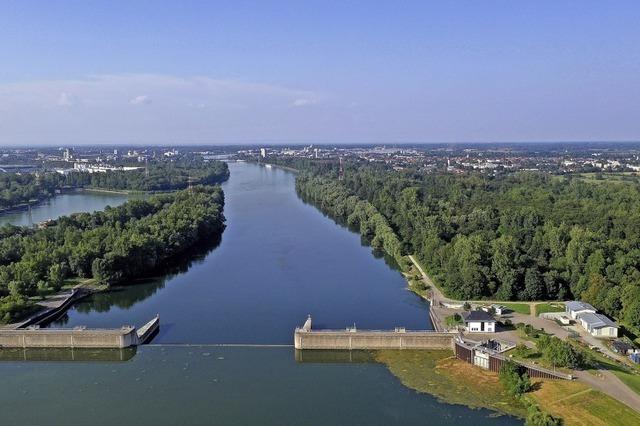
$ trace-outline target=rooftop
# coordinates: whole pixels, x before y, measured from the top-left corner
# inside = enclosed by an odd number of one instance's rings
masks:
[[[463,315],[465,322],[475,321],[490,322],[495,322],[495,320],[493,316],[486,312],[481,310],[477,310],[475,311],[471,311]]]
[[[572,311],[591,310],[595,312],[597,311],[593,306],[585,302],[579,301],[570,301],[566,303],[566,307],[570,310]]]
[[[617,324],[604,315],[595,313],[583,313],[578,315],[579,319],[587,323],[589,327],[594,328],[600,328],[609,326],[610,327],[617,327]]]

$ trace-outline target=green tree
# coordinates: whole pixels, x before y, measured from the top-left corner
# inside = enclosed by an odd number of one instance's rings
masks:
[[[507,361],[502,366],[499,373],[500,380],[510,394],[514,396],[518,397],[531,390],[531,383],[529,377],[522,367],[511,361]]]

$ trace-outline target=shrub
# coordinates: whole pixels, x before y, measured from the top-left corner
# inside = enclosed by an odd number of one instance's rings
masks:
[[[501,367],[499,375],[500,380],[511,395],[518,397],[531,390],[532,386],[529,377],[522,367],[512,362],[508,361]]]

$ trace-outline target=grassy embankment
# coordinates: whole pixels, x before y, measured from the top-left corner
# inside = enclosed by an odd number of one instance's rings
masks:
[[[526,416],[526,406],[508,394],[500,383],[496,374],[492,374],[454,358],[451,351],[443,350],[424,351],[396,350],[386,350],[376,352],[376,360],[386,365],[392,374],[396,376],[406,386],[417,391],[434,395],[440,400],[448,403],[468,406],[474,408],[485,408],[521,417]]]
[[[611,397],[593,389],[579,382],[559,380],[540,380],[536,386],[536,390],[527,395],[531,399],[538,403],[543,410],[563,419],[566,426],[579,425],[609,425],[618,426],[640,424],[640,414],[632,409]]]
[[[454,358],[450,351],[378,351],[375,356],[377,361],[385,364],[394,375],[406,386],[417,391],[434,395],[440,400],[448,403],[468,406],[474,408],[484,408],[523,418],[527,415],[526,403],[509,395],[499,380],[498,374],[481,369]],[[534,379],[534,391],[525,395],[526,400],[537,404],[541,410],[564,419],[566,425],[619,425],[640,424],[640,414],[612,398],[581,383],[561,380],[544,380]]]

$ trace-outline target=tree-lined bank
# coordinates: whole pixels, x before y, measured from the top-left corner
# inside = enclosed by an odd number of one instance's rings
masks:
[[[212,185],[221,183],[228,179],[229,171],[226,163],[219,161],[205,161],[199,156],[186,156],[174,161],[153,161],[146,165],[134,170],[111,170],[91,173],[80,171],[64,174],[51,171],[34,174],[0,173],[0,210],[5,210],[31,202],[44,200],[55,195],[56,191],[66,188],[93,188],[109,190],[130,191],[163,191],[185,189],[189,184],[196,185]]]
[[[0,321],[10,321],[30,307],[29,297],[44,291],[59,289],[68,278],[92,278],[101,283],[110,285],[148,273],[168,259],[183,252],[201,241],[219,237],[224,228],[224,194],[219,186],[198,186],[188,190],[153,196],[146,200],[132,200],[120,206],[93,213],[79,213],[59,218],[54,224],[43,229],[36,229],[6,225],[0,229]]]
[[[326,212],[360,226],[361,232],[371,238],[373,245],[386,248],[394,257],[414,253],[449,295],[458,299],[538,300],[579,298],[588,301],[601,310],[635,327],[640,325],[640,190],[637,185],[606,182],[596,185],[574,179],[533,172],[523,172],[495,178],[482,175],[427,174],[414,170],[396,171],[380,166],[347,164],[343,180],[338,180],[338,167],[336,163],[275,159],[270,161],[298,167],[304,171],[298,178],[298,190]]]

